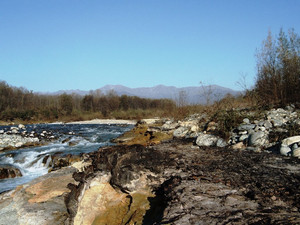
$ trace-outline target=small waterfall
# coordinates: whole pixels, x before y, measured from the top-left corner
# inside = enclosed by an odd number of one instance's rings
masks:
[[[28,125],[26,130],[31,131],[32,129],[36,133],[41,133],[45,131],[50,132],[58,137],[58,139],[48,145],[21,149],[16,150],[3,153],[0,153],[0,165],[8,164],[18,168],[22,172],[23,177],[0,180],[0,193],[6,190],[14,189],[18,185],[26,183],[35,178],[48,173],[49,166],[51,166],[52,160],[51,156],[54,154],[75,154],[86,153],[96,151],[99,147],[104,146],[111,145],[110,140],[117,137],[126,131],[132,128],[132,125],[127,126],[113,125],[97,125],[93,124],[85,125],[74,125],[58,124],[46,125]]]

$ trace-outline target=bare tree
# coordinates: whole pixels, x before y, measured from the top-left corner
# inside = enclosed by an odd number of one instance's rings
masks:
[[[202,93],[201,93],[205,100],[205,104],[208,105],[210,105],[212,103],[213,93],[214,91],[212,85],[205,85],[204,82],[200,81],[199,83],[200,83],[202,89]]]

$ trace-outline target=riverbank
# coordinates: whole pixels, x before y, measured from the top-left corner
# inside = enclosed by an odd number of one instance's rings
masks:
[[[51,224],[191,224],[300,224],[300,160],[296,154],[300,147],[299,126],[299,111],[290,107],[285,109],[274,109],[262,112],[258,115],[248,111],[229,111],[214,117],[196,114],[179,121],[167,119],[140,120],[132,130],[115,139],[117,146],[104,147],[90,153],[82,154],[81,161],[74,164],[69,171],[60,169],[19,187],[14,191],[0,195],[0,217],[4,218],[0,224],[24,223],[29,224],[42,224],[45,219]],[[223,120],[231,125],[227,131],[222,124]],[[55,181],[55,185],[47,185]]]
[[[135,125],[137,121],[133,120],[106,119],[92,119],[94,120],[78,121],[70,122],[66,123],[62,122],[44,123],[40,124],[29,124],[25,125],[21,124],[7,125],[0,125],[0,151],[5,150],[11,150],[26,147],[32,146],[43,145],[52,141],[58,138],[53,133],[46,130],[46,128],[43,130],[37,130],[36,127],[42,125],[47,126],[47,124],[54,125],[65,125],[63,124],[70,125]],[[69,132],[72,134],[72,131]]]
[[[45,121],[32,121],[28,122],[24,121],[13,121],[15,122],[0,121],[0,126],[16,126],[20,124],[28,125],[35,124],[125,124],[132,125],[136,124],[137,120],[132,120],[114,119],[93,119],[91,120],[73,121],[69,122],[57,121],[53,122]]]
[[[293,158],[272,154],[249,151],[233,150],[222,148],[200,148],[190,143],[177,140],[173,140],[168,142],[149,147],[137,146],[117,146],[101,148],[96,152],[86,154],[84,161],[73,166],[50,173],[12,191],[0,195],[0,224],[44,224],[45,218],[49,224],[119,224],[193,224],[197,223],[210,224],[220,224],[233,222],[237,224],[300,224],[300,176],[300,165]]]
[[[94,120],[79,121],[69,122],[65,124],[122,124],[131,125],[135,125],[137,121],[135,120],[129,120],[113,119],[92,119]]]

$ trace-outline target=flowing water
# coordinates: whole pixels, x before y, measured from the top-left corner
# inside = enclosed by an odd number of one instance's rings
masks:
[[[43,146],[17,149],[18,150],[9,151],[0,153],[0,165],[11,165],[20,169],[23,176],[16,178],[4,179],[0,180],[0,193],[4,191],[13,189],[17,186],[28,182],[31,180],[47,173],[49,169],[50,158],[48,156],[59,152],[63,154],[70,154],[77,155],[81,153],[86,153],[96,151],[99,147],[112,145],[111,140],[119,136],[133,127],[132,125],[128,125],[88,124],[40,124],[36,125],[27,125],[26,129],[28,133],[34,130],[37,133],[41,133],[44,131],[51,132],[57,139],[49,144]],[[8,130],[10,127],[0,127],[0,129]],[[44,157],[48,157],[48,161],[43,163]],[[73,143],[74,145],[69,145],[69,143]]]

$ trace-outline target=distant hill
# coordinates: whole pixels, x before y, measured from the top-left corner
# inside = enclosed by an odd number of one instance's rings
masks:
[[[107,85],[103,87],[96,90],[99,91],[103,94],[106,94],[112,91],[118,95],[121,96],[121,95],[136,96],[144,98],[148,98],[157,99],[163,98],[172,99],[176,101],[178,100],[180,95],[185,96],[185,100],[190,104],[202,104],[206,103],[208,97],[211,103],[212,102],[223,98],[226,94],[237,95],[241,92],[227,88],[216,85],[203,86],[193,87],[187,87],[179,88],[172,86],[159,85],[152,87],[130,88],[125,86],[119,85]],[[49,94],[59,95],[64,93],[71,94],[85,95],[90,93],[90,91],[74,90],[62,90],[57,92],[51,93],[46,93]]]

